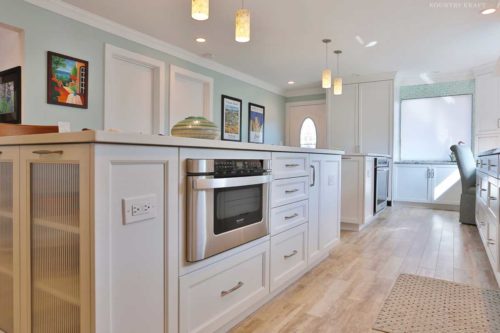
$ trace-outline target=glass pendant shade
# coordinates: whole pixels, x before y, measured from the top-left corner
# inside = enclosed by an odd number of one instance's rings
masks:
[[[207,20],[209,17],[209,0],[192,0],[192,17],[193,19],[202,21],[203,20]]]
[[[322,73],[322,88],[327,89],[331,88],[331,70],[329,69],[324,69]]]
[[[335,79],[334,77],[333,88],[333,94],[336,95],[342,95],[343,83],[343,81],[341,77],[336,77]]]
[[[235,27],[235,40],[241,43],[250,42],[250,10],[242,8],[236,12]]]

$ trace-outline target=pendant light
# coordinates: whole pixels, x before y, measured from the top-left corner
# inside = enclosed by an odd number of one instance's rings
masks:
[[[325,68],[322,73],[322,88],[327,89],[331,88],[331,71],[328,67],[328,45],[331,41],[331,39],[323,39],[322,41],[325,45],[326,54],[325,61]]]
[[[209,18],[209,0],[192,0],[192,14],[191,14],[193,19],[201,21],[206,20]]]
[[[340,78],[340,72],[339,59],[342,52],[341,50],[335,50],[334,52],[337,56],[337,71],[335,79],[334,77],[333,87],[333,91],[334,95],[342,95],[343,81],[341,76]]]
[[[250,10],[244,8],[244,1],[242,0],[242,7],[237,10],[235,20],[235,40],[241,43],[245,43],[250,41]]]

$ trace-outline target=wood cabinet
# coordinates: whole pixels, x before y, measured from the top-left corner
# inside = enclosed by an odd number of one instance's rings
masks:
[[[392,155],[393,122],[394,96],[393,90],[394,88],[392,79],[383,81],[369,82],[345,85],[343,94],[338,96],[332,96],[332,121],[331,125],[332,131],[331,141],[331,146],[345,150],[347,154],[352,153],[374,153]]]
[[[460,202],[461,188],[460,174],[456,165],[440,165],[418,164],[395,164],[394,168],[395,176],[395,186],[394,201],[418,203],[438,204],[447,205],[459,205]]]
[[[339,156],[312,154],[310,155],[311,173],[311,180],[309,202],[309,226],[308,230],[309,234],[309,265],[314,265],[320,260],[327,256],[332,247],[340,237],[340,215],[341,161]]]

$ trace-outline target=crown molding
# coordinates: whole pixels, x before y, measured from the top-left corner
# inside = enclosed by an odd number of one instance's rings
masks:
[[[291,90],[287,90],[285,93],[285,97],[286,97],[309,96],[314,95],[326,94],[326,90],[322,88],[318,87],[320,88],[307,88]]]
[[[474,75],[472,70],[466,70],[466,71],[443,73],[429,73],[425,72],[421,73],[402,73],[398,75],[396,81],[399,86],[419,85],[440,83],[456,81],[461,81],[470,80],[474,79]]]
[[[221,64],[212,60],[204,58],[196,54],[156,38],[95,14],[59,0],[24,0],[25,2],[74,20],[88,25],[98,29],[123,38],[168,54],[200,66],[229,76],[279,95],[284,96],[285,90],[279,87],[227,66]]]
[[[496,69],[500,66],[500,57],[497,62],[491,62],[477,66],[472,69],[474,76],[475,77],[483,75],[491,74],[495,74]],[[500,76],[500,73],[496,74]]]

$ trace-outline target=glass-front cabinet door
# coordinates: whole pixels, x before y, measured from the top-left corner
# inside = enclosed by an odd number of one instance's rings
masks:
[[[0,147],[0,332],[10,333],[19,332],[19,233],[19,147]]]
[[[23,284],[24,317],[21,321],[24,326],[21,332],[44,333],[87,333],[91,331],[90,302],[91,259],[90,254],[90,179],[89,174],[90,146],[83,145],[26,146],[21,148],[21,185],[23,196],[21,201],[22,225],[21,233],[24,252],[22,256],[24,265]]]

